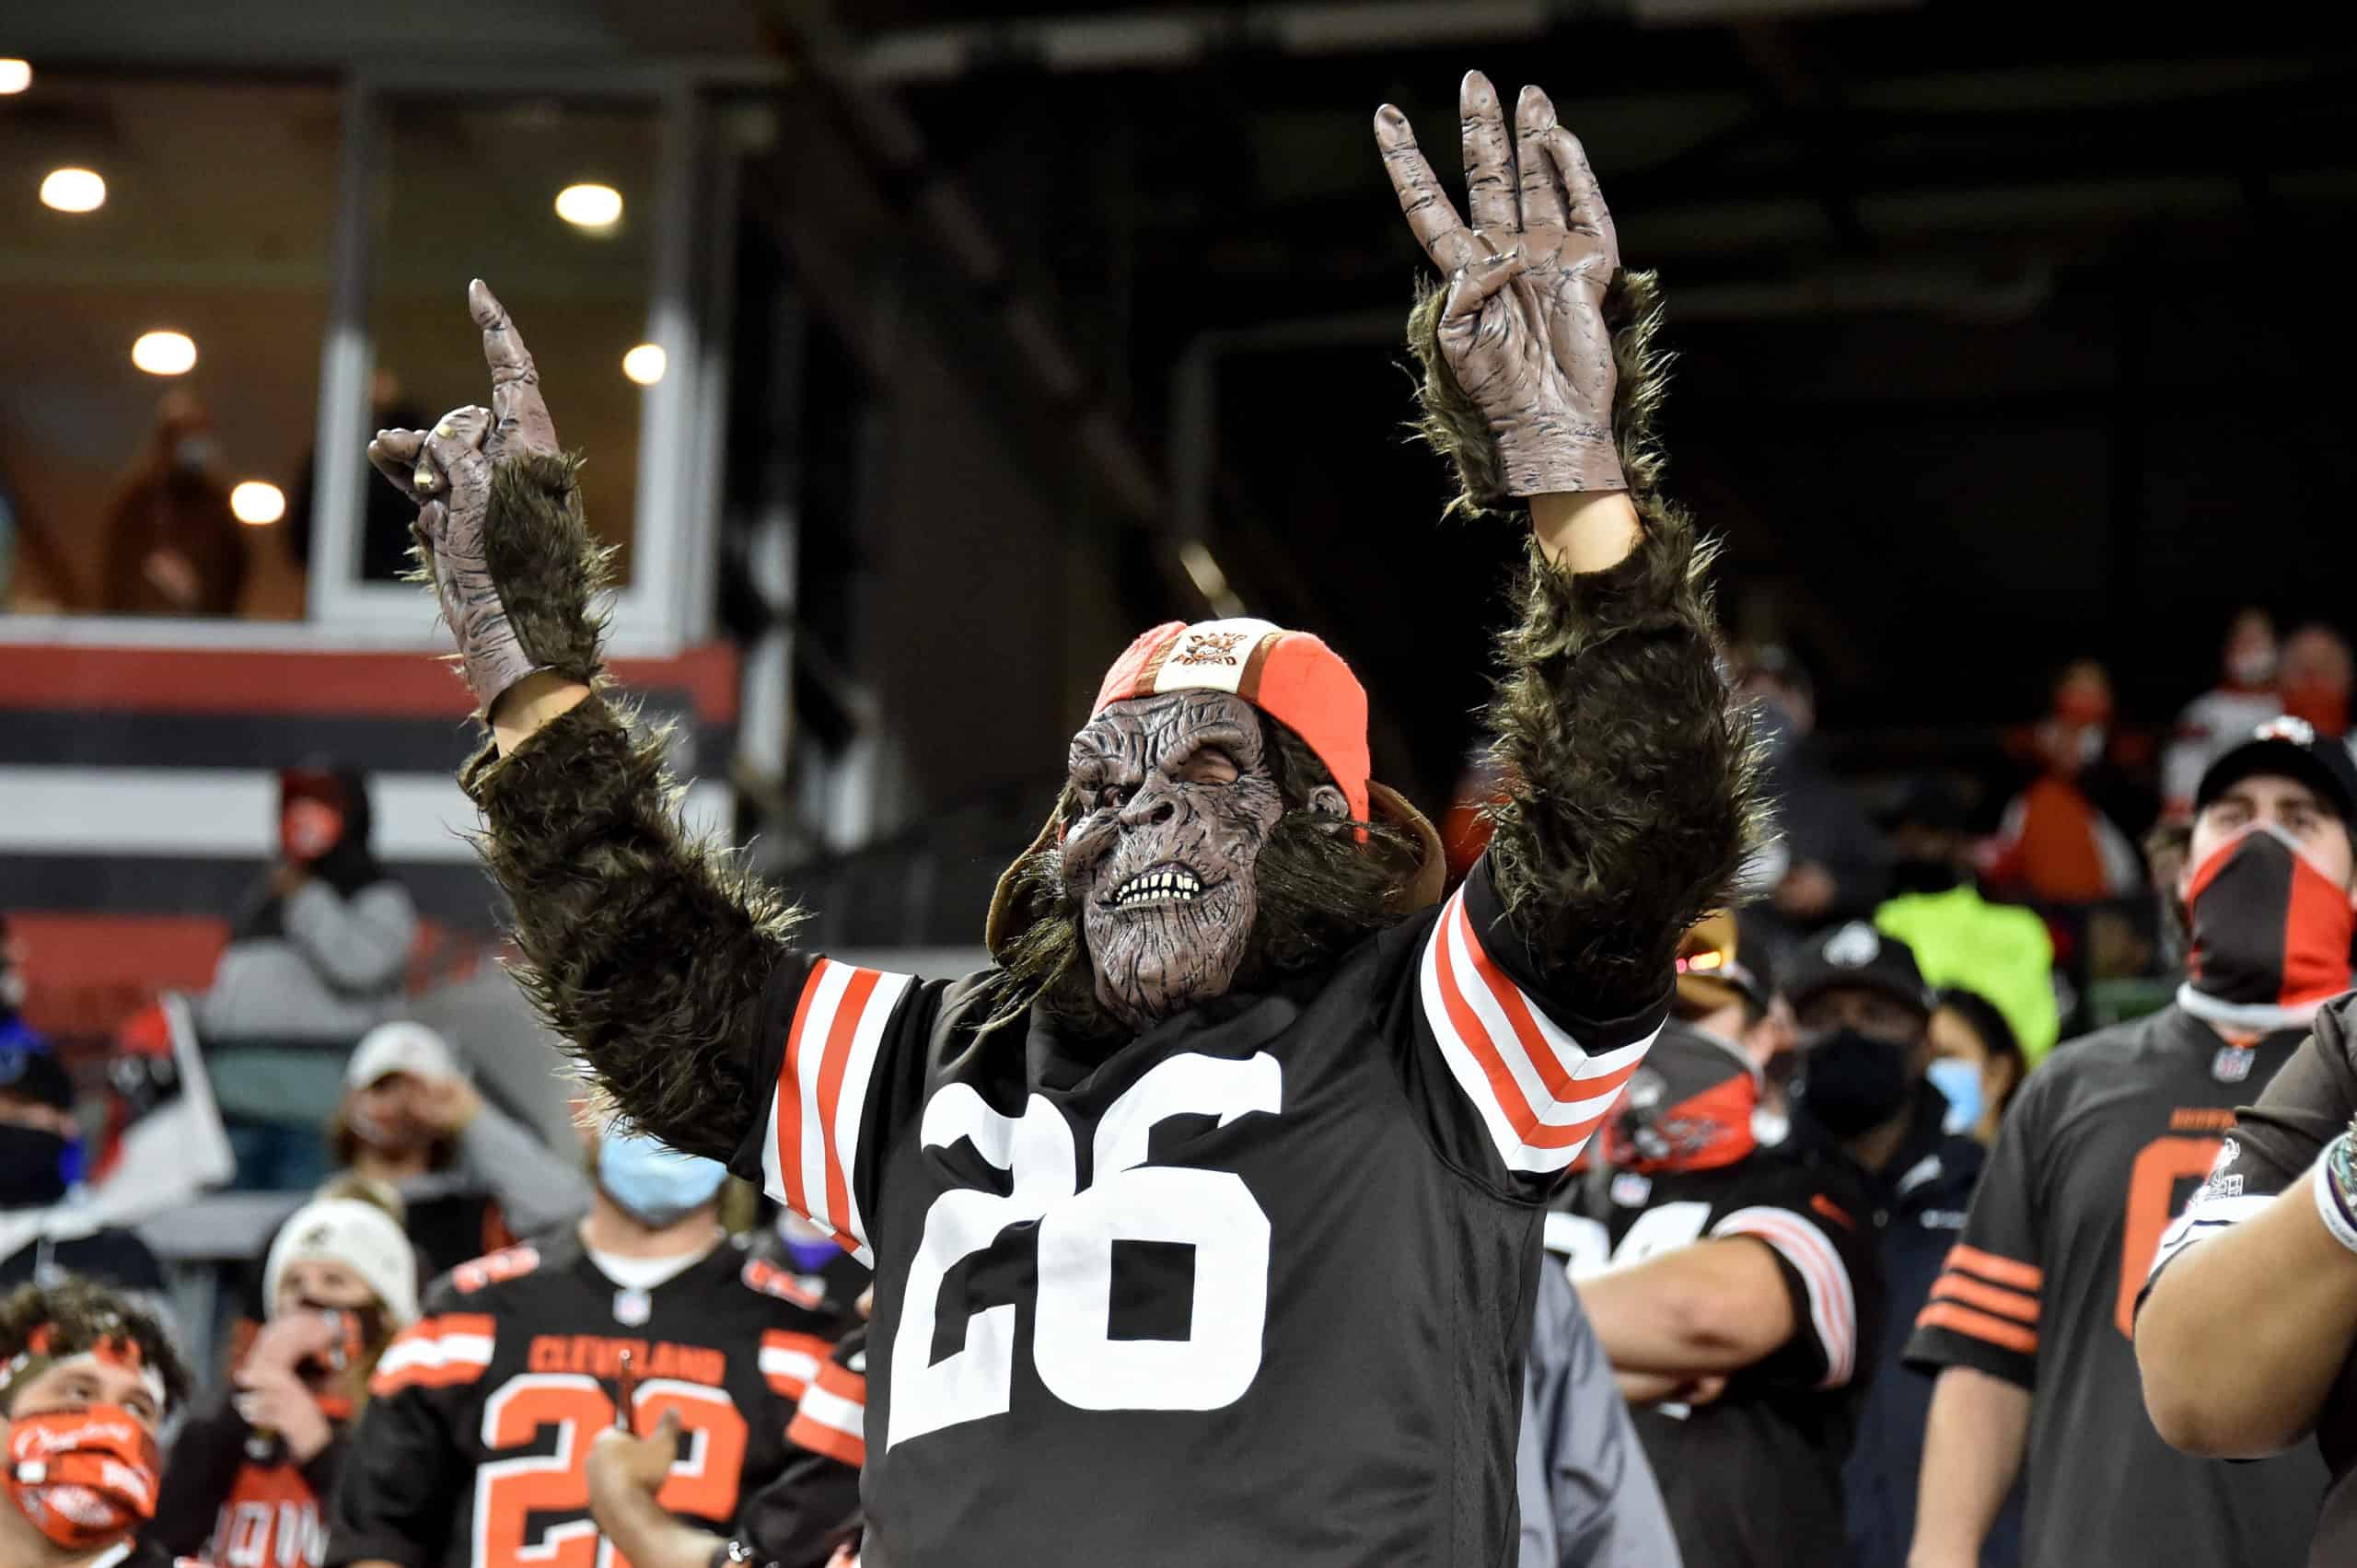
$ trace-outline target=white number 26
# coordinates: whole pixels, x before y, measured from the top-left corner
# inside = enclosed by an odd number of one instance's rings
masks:
[[[1038,1292],[1032,1356],[1039,1379],[1059,1400],[1082,1409],[1213,1410],[1233,1403],[1251,1386],[1260,1364],[1268,1291],[1270,1228],[1266,1214],[1234,1172],[1145,1165],[1151,1130],[1175,1115],[1214,1116],[1222,1127],[1249,1112],[1280,1112],[1283,1077],[1276,1060],[1263,1052],[1242,1062],[1186,1053],[1157,1063],[1108,1109],[1095,1132],[1090,1187],[1077,1191],[1075,1137],[1061,1111],[1035,1094],[1016,1119],[993,1111],[970,1086],[950,1084],[928,1101],[920,1129],[923,1146],[946,1148],[962,1139],[1012,1179],[1009,1193],[951,1190],[932,1203],[911,1270],[894,1343],[888,1449],[918,1435],[1010,1410],[1017,1307],[995,1305],[970,1315],[959,1350],[933,1363],[942,1285],[951,1269],[1014,1225],[1038,1223]],[[1113,1243],[1119,1239],[1190,1245],[1195,1259],[1189,1336],[1181,1340],[1111,1339]]]

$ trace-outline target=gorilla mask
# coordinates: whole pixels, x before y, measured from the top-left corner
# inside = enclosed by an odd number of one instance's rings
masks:
[[[1227,991],[1244,959],[1259,910],[1255,864],[1286,806],[1267,750],[1266,731],[1251,704],[1229,692],[1190,691],[1112,703],[1074,738],[1067,784],[1078,812],[1062,846],[1066,893],[1080,909],[1099,1004],[1135,1030]],[[1341,791],[1327,784],[1312,793],[1311,807],[1341,819],[1349,814]]]

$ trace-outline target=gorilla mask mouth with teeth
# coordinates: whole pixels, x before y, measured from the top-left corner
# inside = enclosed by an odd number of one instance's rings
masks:
[[[1073,743],[1068,788],[1083,815],[1068,828],[1062,858],[1067,894],[1080,908],[1100,1005],[1132,1028],[1141,1028],[1227,989],[1242,962],[1258,912],[1255,863],[1286,806],[1268,758],[1260,717],[1246,701],[1229,693],[1191,691],[1114,703],[1082,730]],[[1341,792],[1329,784],[1318,791],[1333,816],[1346,815]]]

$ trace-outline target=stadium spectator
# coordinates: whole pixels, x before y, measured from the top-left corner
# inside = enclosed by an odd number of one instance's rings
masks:
[[[749,1562],[769,1568],[824,1568],[849,1532],[855,1542],[860,1475],[865,1456],[866,1328],[863,1323],[838,1342],[803,1394],[786,1433],[788,1450],[784,1468],[748,1499],[727,1538],[674,1516],[659,1502],[677,1453],[679,1419],[667,1412],[654,1431],[643,1435],[617,1425],[601,1430],[585,1463],[592,1513],[601,1533],[637,1568],[721,1568]]]
[[[1757,645],[1738,653],[1736,662],[1738,693],[1757,703],[1759,736],[1766,749],[1766,795],[1774,802],[1782,835],[1768,871],[1767,914],[1772,917],[1775,944],[1789,942],[1826,923],[1867,913],[1883,896],[1887,874],[1880,841],[1856,795],[1832,773],[1818,753],[1813,686],[1805,671],[1785,648]]]
[[[148,1247],[132,1230],[101,1223],[80,1200],[84,1137],[75,1112],[75,1091],[69,1074],[45,1041],[0,1012],[0,1292],[29,1283],[50,1283],[77,1274],[133,1294],[157,1308],[167,1287],[160,1265]]]
[[[1931,1293],[1985,1161],[1978,1142],[1946,1130],[1952,1105],[1931,1081],[1933,996],[1907,944],[1855,922],[1817,938],[1799,954],[1784,989],[1805,1043],[1793,1111],[1793,1143],[1856,1162],[1868,1193],[1887,1307],[1875,1336],[1860,1341],[1872,1376],[1857,1414],[1857,1436],[1843,1473],[1850,1540],[1860,1568],[1897,1568],[1905,1562],[1912,1528],[1922,1432],[1932,1384],[1899,1365],[1910,1325]],[[2019,1562],[2017,1509],[2003,1522],[1982,1561],[1991,1568]]]
[[[2288,1455],[2233,1472],[2170,1450],[2147,1415],[2131,1343],[2133,1307],[2181,1193],[2209,1170],[2235,1114],[2293,1056],[2320,1004],[2349,989],[2353,858],[2349,830],[2357,778],[2346,749],[2283,719],[2214,761],[2197,789],[2190,850],[2177,891],[2189,917],[2189,979],[2167,1008],[2063,1046],[2028,1079],[2003,1121],[1968,1219],[1909,1348],[1910,1360],[1939,1370],[1925,1440],[1914,1559],[1917,1568],[1953,1568],[1975,1562],[2001,1501],[2019,1474],[2026,1482],[2026,1559],[2036,1563],[2159,1562],[2195,1567],[2300,1562],[2326,1473],[2313,1454]]]
[[[575,1162],[568,1161],[482,1098],[468,1080],[447,1041],[421,1024],[401,1020],[378,1026],[365,1037],[346,1065],[344,1098],[328,1131],[336,1167],[394,1190],[405,1206],[406,1228],[428,1279],[522,1237],[577,1217],[590,1205],[591,1182]]]
[[[1998,1128],[2028,1068],[2025,1055],[2003,1013],[1987,998],[1961,987],[1939,988],[1929,1033],[1934,1054],[1926,1075],[1949,1104],[1946,1131],[1969,1134],[1984,1146],[1993,1144]]]
[[[2250,1106],[2240,1110],[2216,1166],[2162,1242],[2134,1328],[2146,1405],[2161,1435],[2190,1454],[2245,1458],[2293,1448],[2314,1434],[2330,1474],[2309,1561],[2341,1562],[2357,1548],[2357,1489],[2351,1482],[2357,1408],[2347,1373],[2351,1344],[2357,1342],[2357,1295],[2351,1284],[2357,1186],[2347,1133],[2357,1112],[2357,1001],[2343,998],[2322,1010],[2297,1053]],[[2328,767],[2309,777],[2327,799],[2347,792]],[[2319,829],[2308,858],[2328,864],[2334,835]],[[2320,735],[2309,749],[2324,761],[2340,748]]]
[[[335,1493],[328,1562],[442,1568],[525,1560],[593,1528],[583,1468],[591,1434],[617,1423],[617,1401],[633,1430],[654,1434],[668,1416],[690,1436],[691,1471],[672,1481],[661,1497],[668,1510],[708,1531],[727,1530],[746,1493],[778,1476],[789,1456],[784,1435],[807,1387],[830,1387],[821,1371],[843,1326],[839,1318],[801,1300],[757,1268],[715,1220],[726,1170],[611,1125],[584,1128],[585,1153],[597,1170],[593,1207],[578,1223],[464,1265],[429,1288],[422,1317],[379,1360],[365,1415]],[[569,1424],[577,1440],[548,1455],[546,1432]]]
[[[1977,885],[1965,806],[1954,787],[1942,778],[1926,777],[1911,786],[1889,824],[1894,855],[1894,897],[1874,912],[1876,928],[1909,944],[1929,984],[1962,986],[1991,1000],[2004,1013],[2010,1032],[2032,1063],[2043,1058],[2059,1038],[2060,1020],[2053,983],[2053,943],[2044,922],[2027,909],[1987,900]]]
[[[6,1449],[5,1503],[0,1503],[0,1562],[11,1568],[163,1568],[167,1556],[131,1539],[154,1512],[159,1472],[157,1431],[189,1394],[190,1376],[163,1326],[139,1304],[92,1282],[69,1278],[49,1285],[27,1284],[0,1299],[0,1444]]]
[[[320,1568],[326,1547],[325,1513],[373,1367],[394,1335],[416,1319],[418,1290],[416,1256],[402,1231],[397,1199],[386,1208],[371,1184],[352,1180],[338,1184],[288,1219],[271,1247],[263,1278],[269,1319],[234,1373],[231,1392],[184,1427],[173,1445],[155,1516],[143,1539],[168,1551],[226,1564],[249,1563],[274,1568]]]
[[[1763,1151],[1752,1132],[1759,1079],[1747,1057],[1722,1039],[1672,1019],[1630,1085],[1622,1109],[1606,1124],[1604,1154],[1547,1217],[1547,1246],[1562,1259],[1628,1399],[1686,1563],[1724,1568],[1837,1562],[1846,1553],[1841,1473],[1868,1372],[1858,1356],[1878,1335],[1883,1291],[1864,1176],[1843,1152],[1805,1141]]]
[[[1680,1568],[1679,1552],[1664,1501],[1611,1366],[1562,1270],[1541,1268],[1532,1343],[1527,1365],[1523,1416],[1517,1448],[1517,1491],[1520,1514],[1518,1568]]]
[[[1991,886],[2043,903],[2081,904],[2126,896],[2143,885],[2143,874],[2132,846],[2102,802],[2122,793],[2104,781],[2114,704],[2108,675],[2100,663],[2082,658],[2067,666],[2053,686],[2050,710],[2031,730],[2030,743],[2038,775],[2012,800],[1983,861]]]
[[[1790,1008],[1773,993],[1770,974],[1754,944],[1743,943],[1735,916],[1723,912],[1701,921],[1683,939],[1676,959],[1677,974],[1671,1015],[1689,1028],[1712,1038],[1749,1061],[1759,1080],[1759,1105],[1754,1115],[1754,1134],[1762,1145],[1782,1142],[1786,1129],[1783,1086],[1789,1079],[1794,1042]]]
[[[2284,714],[2307,722],[2322,736],[2348,738],[2351,689],[2357,674],[2349,643],[2336,630],[2322,624],[2309,624],[2293,633],[2282,645],[2279,686]]]
[[[2265,610],[2252,606],[2239,610],[2230,621],[2221,650],[2220,682],[2184,707],[2162,759],[2163,816],[2180,821],[2192,814],[2195,793],[2207,768],[2221,752],[2285,710],[2276,685],[2280,652],[2272,620]]]
[[[347,1047],[371,1027],[395,1015],[418,927],[408,890],[376,860],[370,843],[374,818],[366,777],[354,770],[307,765],[280,772],[279,860],[241,917],[195,1014],[213,1087],[238,1156],[239,1187],[301,1191],[317,1185],[328,1174],[316,1132],[335,1094],[333,1063],[318,1047]]]
[[[100,610],[106,612],[218,616],[235,614],[247,571],[245,543],[231,507],[228,484],[222,476],[222,448],[209,414],[191,392],[177,389],[162,397],[142,454],[123,480],[110,506],[100,584]]]

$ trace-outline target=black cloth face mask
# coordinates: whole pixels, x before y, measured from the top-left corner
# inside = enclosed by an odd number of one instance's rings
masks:
[[[1889,1121],[1908,1103],[1915,1086],[1909,1070],[1910,1047],[1844,1027],[1803,1047],[1793,1097],[1815,1121],[1835,1138],[1849,1138]]]

